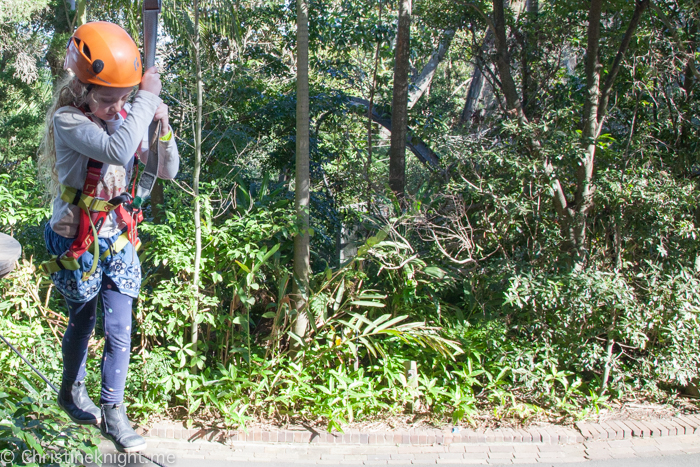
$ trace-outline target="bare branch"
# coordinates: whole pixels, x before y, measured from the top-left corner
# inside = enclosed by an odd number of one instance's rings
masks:
[[[687,57],[688,65],[689,68],[696,80],[700,81],[700,75],[695,64],[695,59],[692,52],[687,51],[687,47],[683,43],[676,28],[672,25],[668,17],[655,2],[650,1],[649,5],[660,19],[671,34],[674,40],[675,40],[680,52]]]
[[[561,184],[558,179],[554,174],[553,167],[550,161],[548,160],[544,163],[545,173],[554,192],[553,200],[555,209],[560,216],[564,219],[569,219],[573,217],[573,212],[568,206],[568,202],[562,188]]]

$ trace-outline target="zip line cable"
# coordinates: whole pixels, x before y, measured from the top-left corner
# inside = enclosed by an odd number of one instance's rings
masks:
[[[53,383],[49,380],[20,353],[1,333],[0,335],[0,339],[14,352],[45,382],[51,387],[57,395],[59,391]],[[146,455],[139,452],[135,453],[144,458],[153,464],[159,467],[167,467],[153,460]],[[99,428],[95,425],[92,425],[96,428]]]

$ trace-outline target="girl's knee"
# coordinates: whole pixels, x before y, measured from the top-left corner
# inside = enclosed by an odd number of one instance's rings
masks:
[[[131,326],[110,326],[109,328],[105,328],[105,336],[106,342],[110,345],[117,347],[124,347],[122,346],[130,347],[131,337]]]

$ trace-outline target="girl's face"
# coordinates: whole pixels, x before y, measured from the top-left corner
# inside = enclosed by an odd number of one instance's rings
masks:
[[[121,110],[128,99],[133,88],[116,88],[99,86],[90,91],[88,101],[91,113],[95,116],[103,120],[111,120],[115,118],[117,113]]]

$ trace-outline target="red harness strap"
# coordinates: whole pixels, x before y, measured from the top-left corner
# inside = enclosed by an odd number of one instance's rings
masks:
[[[106,218],[107,212],[91,212],[89,216],[88,213],[81,209],[80,212],[80,222],[77,236],[64,256],[73,259],[77,259],[85,253],[92,244],[94,240],[91,230],[91,220],[98,234]],[[77,192],[73,204],[77,204],[82,194],[89,196],[94,197],[96,193],[97,185],[101,176],[102,163],[93,159],[89,159],[87,167],[87,174],[83,189]]]

